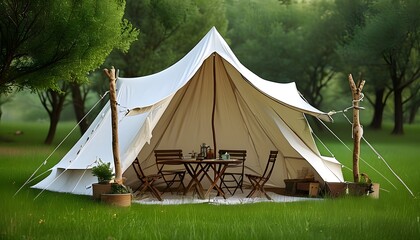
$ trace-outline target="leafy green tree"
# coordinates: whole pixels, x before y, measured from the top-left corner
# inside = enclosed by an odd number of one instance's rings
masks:
[[[120,0],[96,1],[87,0],[81,1],[27,1],[5,0],[0,3],[1,14],[0,19],[1,49],[0,61],[0,88],[4,91],[10,90],[14,85],[21,89],[26,87],[36,90],[47,89],[45,93],[39,94],[41,100],[50,117],[50,129],[45,142],[51,144],[57,126],[65,97],[69,88],[61,88],[58,82],[67,81],[77,84],[87,82],[86,73],[99,67],[114,48],[127,51],[131,42],[135,40],[138,34],[136,29],[127,20],[123,19],[125,2]],[[62,82],[63,87],[69,85]],[[51,108],[46,108],[48,102]]]
[[[166,68],[186,54],[203,36],[212,26],[216,26],[221,33],[226,32],[227,22],[225,15],[224,0],[209,1],[205,0],[153,0],[143,1],[129,0],[127,3],[126,13],[125,17],[131,21],[136,28],[140,29],[140,37],[138,41],[134,42],[131,48],[127,54],[122,54],[115,51],[107,61],[109,65],[113,65],[122,71],[121,74],[128,77],[147,75]]]
[[[88,72],[100,66],[113,48],[117,47],[124,50],[128,49],[130,44],[136,37],[136,32],[128,21],[122,19],[125,4],[123,0],[94,1],[90,0],[78,1],[74,0],[70,1],[38,0],[27,1],[13,0],[1,0],[0,5],[0,39],[1,43],[0,60],[0,92],[4,92],[15,86],[22,88],[27,87],[34,89],[45,89],[57,87],[57,81],[64,79],[83,81]]]
[[[225,31],[227,24],[225,17],[225,12],[223,1],[162,1],[139,1],[129,0],[127,4],[125,16],[128,19],[141,30],[141,37],[133,44],[128,53],[123,52],[116,50],[109,56],[105,65],[108,66],[114,65],[122,71],[121,75],[128,76],[138,76],[152,73],[165,68],[180,58],[195,45],[204,34],[209,30],[211,26],[216,25],[221,32]],[[81,119],[85,114],[84,108],[87,97],[92,90],[100,95],[104,94],[107,90],[108,82],[103,76],[103,72],[96,72],[90,75],[91,83],[88,88],[85,86],[78,91],[72,87],[73,104],[78,122],[81,122],[80,127],[82,134],[87,128],[87,118]]]
[[[377,11],[373,8],[375,1],[367,0],[344,0],[342,1],[336,1],[337,11],[338,14],[343,17],[345,23],[345,36],[338,51],[341,58],[339,70],[343,72],[352,73],[359,73],[361,79],[366,79],[367,83],[364,89],[365,96],[368,101],[373,107],[373,115],[370,127],[374,129],[381,129],[383,120],[384,109],[389,98],[392,94],[392,88],[388,79],[387,74],[383,69],[382,64],[375,64],[365,65],[365,62],[360,57],[352,53],[355,49],[349,48],[348,44],[353,42],[357,30],[365,27],[367,19]],[[348,87],[346,86],[346,91],[348,91]]]
[[[418,58],[420,49],[420,15],[417,13],[420,8],[420,2],[416,0],[406,0],[394,1],[388,0],[386,1],[379,1],[374,4],[372,14],[368,16],[365,26],[357,29],[354,38],[348,46],[348,52],[350,57],[357,59],[360,63],[366,67],[373,67],[388,73],[388,75],[381,84],[387,87],[387,80],[389,80],[394,102],[394,123],[393,134],[403,134],[404,112],[403,102],[408,102],[406,90],[410,88],[412,84],[419,81],[420,73],[420,66]]]
[[[307,100],[316,107],[320,106],[323,100],[322,92],[331,81],[336,73],[334,64],[338,57],[336,51],[339,41],[343,35],[343,23],[340,17],[335,14],[335,7],[332,1],[303,2],[283,4],[278,1],[272,0],[259,2],[255,1],[231,1],[229,17],[229,36],[232,41],[232,45],[239,58],[251,69],[263,77],[272,81],[283,82],[295,81]]]

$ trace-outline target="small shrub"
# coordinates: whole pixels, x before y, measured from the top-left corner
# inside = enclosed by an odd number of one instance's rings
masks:
[[[99,158],[97,166],[92,167],[92,174],[98,178],[98,183],[109,183],[114,175],[111,167],[109,162],[107,163],[102,162],[101,158],[100,160]]]
[[[124,185],[120,184],[117,184],[115,183],[111,185],[111,193],[114,194],[120,194],[131,193],[131,189],[128,187]]]

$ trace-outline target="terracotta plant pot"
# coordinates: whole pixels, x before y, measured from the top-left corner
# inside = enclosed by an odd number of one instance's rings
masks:
[[[101,194],[110,193],[111,193],[111,183],[94,183],[96,184],[92,184],[92,196],[94,200],[100,200],[101,198]]]
[[[101,197],[101,201],[108,204],[116,206],[124,207],[128,207],[131,206],[132,196],[132,194],[130,193],[126,193],[122,194],[102,194]]]

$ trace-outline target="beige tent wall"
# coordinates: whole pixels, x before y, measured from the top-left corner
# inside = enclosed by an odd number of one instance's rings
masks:
[[[279,187],[284,187],[283,179],[296,175],[297,167],[293,167],[293,159],[302,159],[298,152],[293,148],[277,126],[276,118],[280,118],[289,123],[288,127],[312,150],[316,150],[308,125],[302,113],[291,109],[287,106],[282,105],[260,92],[241,76],[239,72],[215,53],[208,58],[190,81],[176,93],[163,115],[152,132],[151,142],[143,147],[138,156],[146,172],[155,174],[157,170],[153,153],[153,149],[182,149],[186,156],[193,150],[198,152],[200,144],[206,143],[216,150],[221,149],[247,149],[246,173],[262,173],[265,167],[268,156],[270,150],[279,150],[278,161],[269,184]],[[307,161],[297,161],[299,168],[303,166],[311,168]],[[133,172],[129,169],[124,175],[131,180]],[[286,164],[285,158],[289,159]]]
[[[274,186],[284,186],[283,179],[297,177],[297,171],[304,167],[312,168],[320,181],[343,182],[341,164],[334,158],[321,157],[313,140],[310,129],[304,114],[318,117],[325,121],[331,120],[330,116],[306,103],[298,94],[295,83],[280,84],[262,79],[241,64],[217,30],[213,27],[193,49],[173,65],[157,73],[146,76],[131,78],[117,78],[117,98],[119,105],[119,139],[121,164],[128,184],[139,182],[131,167],[133,161],[137,156],[148,173],[157,173],[153,149],[181,148],[187,156],[192,150],[199,151],[200,144],[205,143],[216,149],[246,149],[248,153],[246,163],[246,172],[251,173],[261,173],[265,167],[268,155],[270,150],[279,150],[278,162],[269,183]],[[88,172],[98,158],[113,165],[111,122],[109,103],[98,115],[87,131],[55,166],[47,177],[32,187],[46,190],[91,195],[91,189],[86,187],[98,180]]]

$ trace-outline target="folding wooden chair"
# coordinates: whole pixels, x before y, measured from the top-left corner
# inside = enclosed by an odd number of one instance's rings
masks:
[[[251,197],[257,191],[261,192],[262,193],[271,201],[271,197],[265,192],[264,186],[265,184],[269,179],[272,173],[276,160],[278,152],[279,151],[270,151],[269,158],[265,169],[263,174],[259,176],[258,175],[246,174],[252,186],[251,192],[247,195],[247,198]]]
[[[178,149],[171,149],[169,150],[154,150],[156,160],[156,164],[158,168],[158,174],[161,174],[166,184],[166,188],[163,190],[165,191],[169,189],[172,194],[172,186],[178,185],[177,187],[177,191],[185,189],[185,184],[184,186],[183,180],[185,176],[186,170],[184,169],[172,169],[166,168],[164,163],[162,163],[162,160],[168,161],[169,160],[179,160],[183,158],[182,150]]]
[[[162,201],[161,194],[159,190],[152,184],[163,176],[159,175],[160,174],[145,175],[140,165],[138,158],[136,158],[132,164],[133,168],[134,169],[137,176],[140,181],[140,185],[134,192],[138,191],[140,188],[139,194],[140,194],[144,193],[146,189],[149,189],[154,196],[160,201]]]
[[[226,152],[231,156],[229,157],[240,160],[243,162],[239,165],[231,166],[226,169],[225,173],[221,176],[220,181],[220,188],[226,188],[231,195],[234,195],[238,188],[239,189],[243,192],[242,185],[243,185],[244,173],[244,165],[246,158],[246,150],[222,150],[222,149],[218,151],[219,155],[220,156],[226,153]]]

